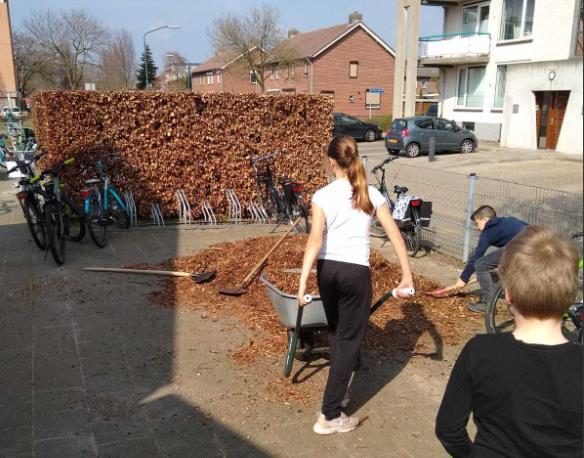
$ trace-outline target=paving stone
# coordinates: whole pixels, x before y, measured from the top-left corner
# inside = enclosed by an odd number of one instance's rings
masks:
[[[124,441],[120,441],[102,445],[98,445],[98,450],[100,458],[142,458],[159,457],[164,456],[160,450],[158,449],[154,440],[150,438],[141,438]]]
[[[31,452],[32,448],[32,426],[30,425],[24,426],[0,429],[0,457],[11,457],[20,454],[27,454]]]
[[[56,412],[35,414],[34,422],[35,426],[34,435],[35,433],[35,442],[41,440],[70,435],[75,435],[89,431],[91,422],[89,414],[86,409],[80,409],[76,410],[69,410]]]
[[[35,442],[34,448],[36,457],[51,458],[69,458],[92,457],[98,456],[98,451],[93,436],[87,433],[81,434],[47,440],[39,441]]]
[[[31,402],[6,404],[0,404],[0,430],[11,427],[15,427],[30,426],[32,423],[32,400]]]
[[[69,410],[87,409],[87,404],[85,392],[81,387],[68,388],[51,390],[36,390],[34,395],[35,399],[35,411],[40,414],[44,414]]]

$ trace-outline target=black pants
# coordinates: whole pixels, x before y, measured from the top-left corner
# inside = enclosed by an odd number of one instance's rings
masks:
[[[475,263],[475,268],[476,274],[481,290],[481,301],[485,304],[489,302],[495,293],[494,283],[490,271],[494,269],[499,265],[503,251],[502,248],[491,252],[480,258]]]
[[[341,414],[341,403],[352,373],[358,362],[359,350],[366,331],[372,296],[371,277],[369,267],[355,264],[326,260],[319,260],[317,266],[317,274],[320,295],[322,299],[328,323],[328,333],[331,361],[331,365],[323,399],[322,412],[328,420],[336,418]]]

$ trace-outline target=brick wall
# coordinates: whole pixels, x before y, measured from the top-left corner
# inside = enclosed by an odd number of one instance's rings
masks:
[[[285,92],[287,91],[299,93],[310,93],[310,79],[311,67],[306,61],[288,65],[283,64],[278,67],[277,73],[272,72],[271,67],[266,73],[266,91],[280,91]]]
[[[370,88],[381,88],[385,91],[381,96],[381,109],[372,111],[373,115],[384,115],[391,114],[392,106],[394,67],[394,58],[361,28],[357,29],[332,47],[314,61],[314,93],[320,93],[324,91],[334,91],[335,103],[335,110],[356,116],[366,116],[369,112],[365,105],[366,90]],[[358,62],[358,78],[349,78],[349,66],[352,61]],[[348,101],[352,95],[354,102]]]

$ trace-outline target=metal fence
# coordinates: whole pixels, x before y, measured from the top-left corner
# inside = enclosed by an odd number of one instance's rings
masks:
[[[472,179],[469,175],[419,166],[409,165],[394,162],[388,167],[386,179],[390,191],[395,184],[408,187],[409,192],[433,203],[432,223],[423,233],[424,244],[430,248],[461,260],[466,260],[467,255],[472,252],[478,240],[479,232],[471,227],[468,220],[470,211],[484,204],[493,206],[499,215],[517,217],[531,224],[543,224],[554,228],[560,233],[567,236],[582,229],[583,221],[583,208],[582,195],[573,193],[516,183],[492,178],[476,176]],[[374,178],[370,176],[370,183],[374,183]],[[474,179],[474,186],[470,185]]]

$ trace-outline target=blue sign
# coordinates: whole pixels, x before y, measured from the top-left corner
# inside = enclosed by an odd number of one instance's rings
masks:
[[[375,93],[382,94],[384,93],[384,89],[378,88],[374,88],[372,89],[368,89],[368,92],[371,93]]]

